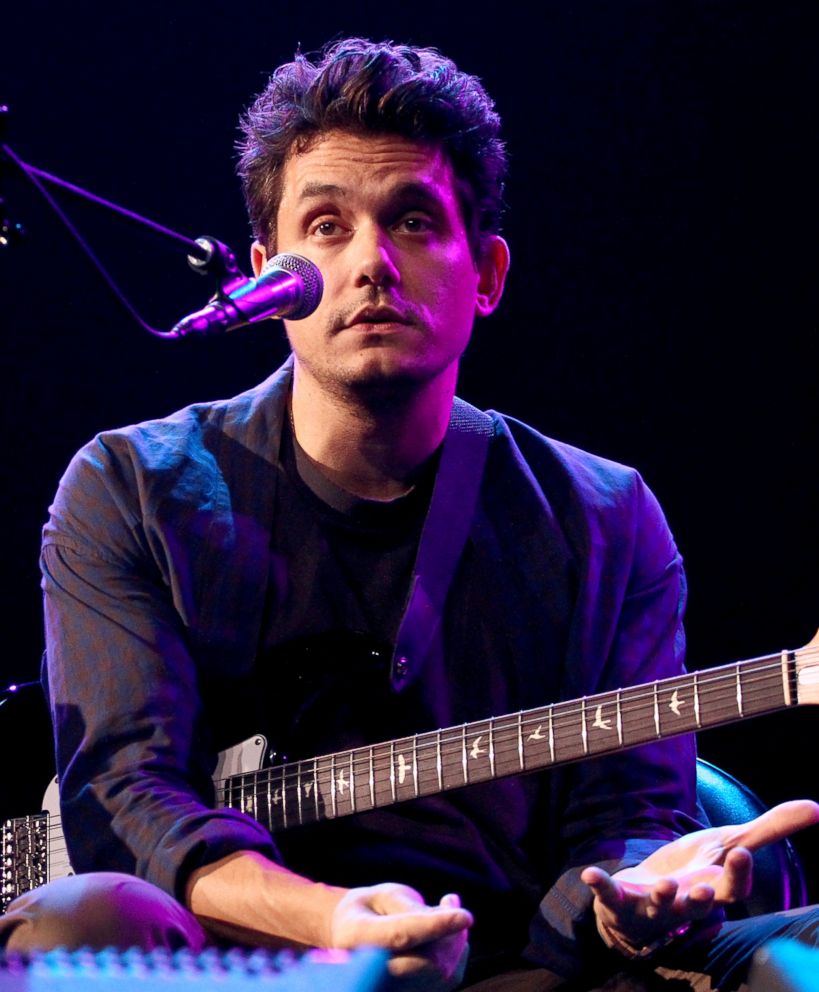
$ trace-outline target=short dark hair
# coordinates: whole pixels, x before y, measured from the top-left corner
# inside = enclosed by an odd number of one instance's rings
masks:
[[[487,237],[499,231],[507,157],[500,136],[500,118],[479,79],[465,73],[436,50],[350,38],[327,45],[313,60],[297,52],[294,61],[279,67],[243,117],[238,166],[254,236],[269,249],[275,247],[276,225],[284,164],[291,152],[305,152],[319,135],[335,130],[389,133],[438,145],[448,155],[458,182],[458,195],[473,254],[477,259],[482,253]]]

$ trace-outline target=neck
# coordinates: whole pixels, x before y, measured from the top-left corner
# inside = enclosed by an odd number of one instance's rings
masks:
[[[394,499],[411,489],[419,470],[442,443],[448,425],[455,385],[455,373],[417,387],[353,391],[330,395],[295,363],[292,399],[293,430],[302,449],[333,482],[356,495],[371,499]]]

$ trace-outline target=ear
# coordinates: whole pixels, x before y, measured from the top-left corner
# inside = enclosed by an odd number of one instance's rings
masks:
[[[478,263],[479,280],[477,289],[476,306],[476,313],[480,316],[487,316],[493,312],[501,299],[510,262],[510,254],[508,245],[502,237],[495,235],[488,246]]]
[[[258,241],[254,241],[251,247],[251,263],[255,278],[259,276],[267,261],[267,252],[265,247]]]

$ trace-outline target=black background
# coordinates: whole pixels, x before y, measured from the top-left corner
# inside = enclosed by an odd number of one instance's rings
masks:
[[[460,392],[471,401],[519,416],[551,435],[639,467],[660,498],[686,560],[691,591],[688,621],[690,667],[699,668],[804,644],[819,624],[816,506],[817,157],[814,152],[817,36],[814,0],[766,2],[715,0],[562,0],[488,7],[463,2],[267,4],[198,2],[60,5],[34,0],[3,20],[0,96],[12,109],[8,141],[23,158],[191,236],[213,233],[245,257],[249,234],[233,165],[236,118],[276,65],[337,35],[357,33],[440,47],[465,69],[480,75],[498,102],[512,159],[505,230],[514,257],[506,298],[498,314],[478,326],[462,370]],[[60,475],[73,451],[98,430],[168,413],[188,402],[233,394],[266,376],[287,352],[280,329],[271,323],[215,340],[169,343],[152,340],[125,314],[30,185],[4,170],[6,211],[29,230],[24,243],[0,254],[3,397],[4,644],[0,683],[36,678],[42,644],[37,562],[40,527]],[[151,323],[164,327],[203,304],[209,292],[173,247],[64,195],[60,198]],[[802,794],[819,799],[815,745],[819,712],[807,708],[701,734],[700,751],[750,783],[769,803]],[[46,720],[35,690],[0,707],[0,818],[35,811],[52,770]],[[816,899],[819,835],[801,839]]]

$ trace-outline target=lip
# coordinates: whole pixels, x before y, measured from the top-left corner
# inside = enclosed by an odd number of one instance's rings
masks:
[[[345,325],[345,329],[353,329],[368,328],[383,330],[391,326],[408,326],[411,322],[407,316],[396,308],[388,306],[367,306],[356,312],[353,316]]]

